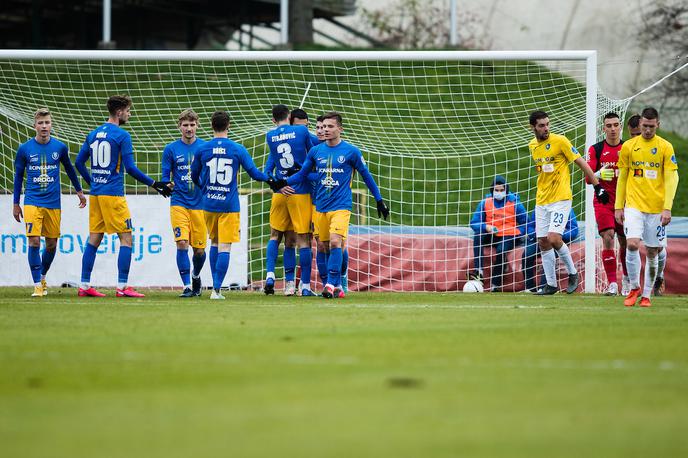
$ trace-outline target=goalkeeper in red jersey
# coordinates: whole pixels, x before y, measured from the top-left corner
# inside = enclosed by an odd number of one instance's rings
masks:
[[[608,283],[605,294],[614,296],[619,293],[617,278],[617,258],[615,252],[615,233],[619,241],[619,257],[622,265],[623,273],[622,290],[629,289],[629,282],[625,259],[626,241],[623,225],[615,221],[614,214],[614,209],[618,171],[617,163],[623,142],[621,138],[622,126],[618,114],[611,112],[605,115],[603,121],[604,140],[591,146],[588,151],[588,164],[609,196],[609,200],[606,204],[601,202],[595,196],[594,201],[595,216],[599,233],[602,239],[602,260]]]

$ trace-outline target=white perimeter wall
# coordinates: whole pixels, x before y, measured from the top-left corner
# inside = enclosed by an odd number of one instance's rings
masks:
[[[132,216],[134,245],[129,280],[131,286],[180,287],[181,282],[176,263],[176,248],[170,224],[169,201],[159,196],[126,196]],[[49,285],[56,286],[66,282],[79,283],[83,250],[88,239],[88,207],[79,210],[77,197],[73,195],[62,195],[62,211],[61,236],[58,242],[57,254],[47,277]],[[1,195],[0,200],[0,257],[0,286],[33,285],[27,259],[27,248],[24,224],[16,222],[12,216],[12,195]],[[232,245],[230,264],[224,285],[237,284],[241,286],[247,285],[248,262],[247,247],[248,221],[247,196],[240,196],[241,212],[240,220],[242,237],[240,243]],[[117,281],[117,256],[119,245],[117,234],[105,235],[97,256],[91,279],[93,286],[115,286]],[[208,286],[212,284],[208,258],[202,272],[203,284]]]

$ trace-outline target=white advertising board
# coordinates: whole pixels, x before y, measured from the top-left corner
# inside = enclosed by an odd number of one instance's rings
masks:
[[[128,195],[127,200],[132,217],[133,229],[133,251],[128,284],[137,287],[180,287],[181,282],[176,263],[176,248],[170,222],[169,200],[156,196],[140,196]],[[88,208],[78,209],[78,199],[73,195],[62,195],[61,237],[58,242],[57,253],[47,277],[48,284],[54,286],[67,282],[79,284],[80,279],[82,255],[88,239]],[[27,260],[27,241],[24,224],[16,222],[12,216],[13,199],[11,195],[1,195],[0,200],[0,250],[2,261],[0,265],[0,284],[6,286],[28,286],[33,284]],[[242,287],[247,285],[248,265],[247,237],[248,231],[247,196],[240,196],[241,214],[240,218],[241,242],[232,245],[229,269],[223,285],[235,284]],[[90,282],[95,286],[115,286],[117,282],[117,258],[119,240],[116,234],[106,234],[99,248]],[[202,283],[208,286],[212,284],[208,257],[202,271]],[[205,251],[209,252],[209,243]]]

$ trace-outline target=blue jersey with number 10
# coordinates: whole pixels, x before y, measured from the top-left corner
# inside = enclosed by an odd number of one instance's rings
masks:
[[[125,170],[135,178],[149,186],[155,181],[136,168],[130,134],[115,124],[105,123],[89,133],[77,157],[76,164],[78,170],[90,184],[90,195],[124,196],[124,174]],[[90,158],[90,175],[83,164]]]
[[[192,170],[191,174],[193,182],[203,189],[202,207],[205,211],[216,212],[239,212],[240,208],[236,178],[241,165],[253,179],[259,181],[267,181],[268,177],[257,169],[246,148],[235,142],[226,138],[215,138],[203,144],[196,152],[192,164]]]

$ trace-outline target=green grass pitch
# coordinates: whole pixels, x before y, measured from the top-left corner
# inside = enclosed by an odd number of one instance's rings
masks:
[[[3,288],[0,292],[0,454],[4,457],[445,457],[469,456],[478,457],[669,457],[688,456],[688,300],[678,296],[655,298],[652,309],[624,308],[619,298],[579,295],[541,298],[520,294],[493,295],[352,293],[345,299],[265,297],[257,293],[231,292],[225,302],[177,299],[173,292],[150,292],[145,299],[100,299],[78,299],[73,289],[52,289],[47,298],[31,299],[29,289]]]

